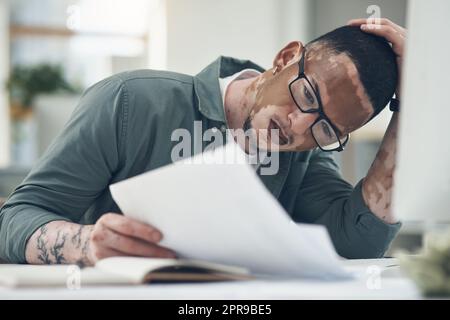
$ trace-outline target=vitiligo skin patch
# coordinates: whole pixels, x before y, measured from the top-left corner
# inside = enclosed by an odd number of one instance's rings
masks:
[[[367,175],[364,180],[363,187],[363,197],[370,210],[387,223],[395,223],[396,221],[391,211],[391,202],[393,183],[393,176],[395,168],[396,144],[398,125],[398,115],[394,114],[389,125],[377,155]]]

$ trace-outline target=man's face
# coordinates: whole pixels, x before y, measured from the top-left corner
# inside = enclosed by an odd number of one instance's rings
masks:
[[[317,146],[311,132],[310,128],[319,115],[315,113],[303,113],[297,107],[289,91],[289,83],[298,77],[299,69],[298,62],[304,49],[300,44],[296,47],[291,45],[287,53],[279,54],[274,62],[283,65],[274,76],[271,70],[266,72],[247,89],[249,94],[255,95],[255,103],[245,124],[244,129],[254,128],[259,136],[259,146],[268,146],[271,150],[277,143],[280,151],[301,151],[311,149]],[[322,44],[315,44],[307,48],[305,59],[305,74],[312,83],[316,83],[319,89],[324,112],[334,126],[339,130],[338,134],[342,137],[360,127],[369,119],[373,112],[371,103],[365,92],[354,64],[346,54],[334,55]],[[280,129],[279,142],[275,143],[267,132],[271,129]]]

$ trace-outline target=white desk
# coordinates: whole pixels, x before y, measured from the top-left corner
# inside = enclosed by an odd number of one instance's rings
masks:
[[[388,267],[397,263],[394,259],[377,259],[375,260],[360,260],[346,261],[345,265],[350,269],[357,271],[360,275],[356,280],[340,281],[294,280],[284,280],[233,282],[198,284],[175,284],[111,287],[85,287],[78,290],[71,290],[64,288],[14,289],[0,288],[0,299],[135,299],[261,299],[389,299],[421,299],[420,293],[414,284],[400,272],[398,266]]]

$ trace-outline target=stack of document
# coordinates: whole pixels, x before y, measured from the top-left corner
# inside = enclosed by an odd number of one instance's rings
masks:
[[[350,277],[349,273],[344,270],[336,253],[326,230],[323,226],[295,223],[263,184],[251,166],[247,164],[245,154],[235,143],[230,143],[222,147],[114,184],[110,188],[113,198],[125,215],[154,226],[163,233],[162,245],[174,250],[181,258],[201,260],[247,268],[254,275],[277,277],[308,277],[332,279]]]

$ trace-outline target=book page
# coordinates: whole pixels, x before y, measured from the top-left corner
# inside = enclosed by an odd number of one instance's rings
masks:
[[[227,274],[244,275],[248,274],[247,270],[243,268],[212,263],[210,262],[194,260],[174,259],[146,258],[136,257],[113,257],[109,258],[103,259],[96,263],[95,268],[104,272],[117,275],[129,279],[131,283],[142,283],[149,273],[165,268],[172,267],[179,267],[182,274],[183,272],[182,268],[196,268],[198,271]]]
[[[249,269],[252,273],[282,277],[308,277],[333,278],[348,277],[348,273],[341,267],[327,232],[323,226],[295,224],[278,202],[265,187],[251,167],[243,159],[242,151],[234,142],[224,146],[208,153],[198,155],[188,161],[181,161],[165,167],[157,169],[115,184],[110,187],[114,199],[125,215],[150,224],[162,231],[163,237],[161,245],[174,249],[181,258],[196,259],[239,266]],[[232,152],[238,155],[233,163],[228,162],[229,156]],[[220,159],[228,159],[221,163]]]

